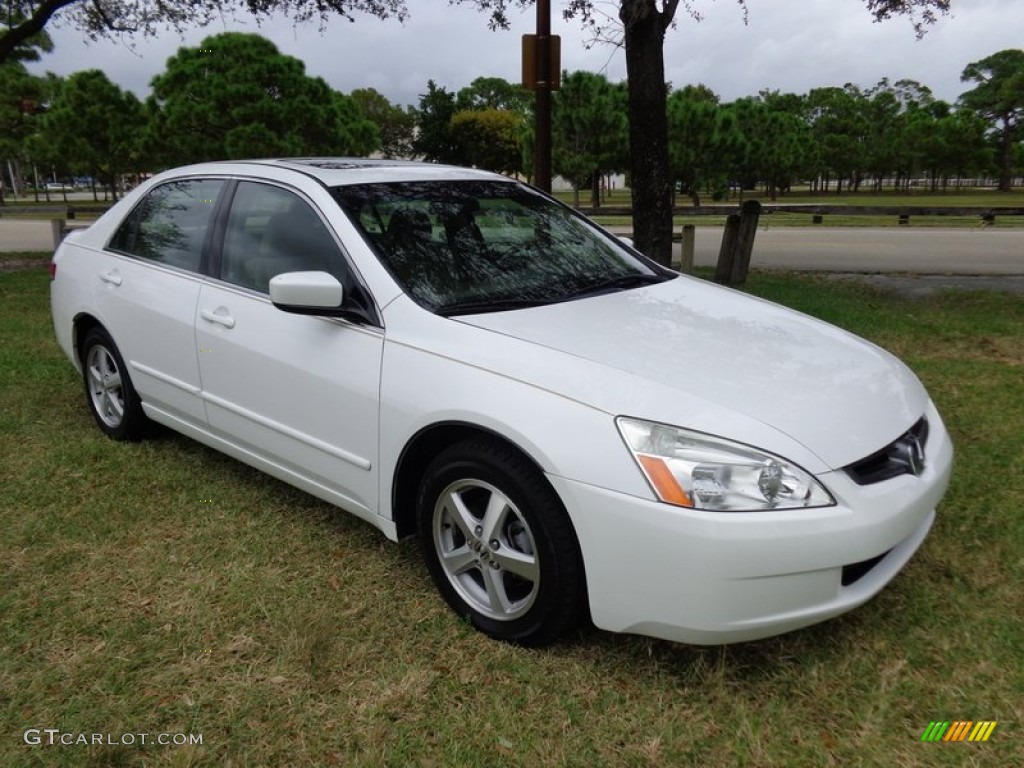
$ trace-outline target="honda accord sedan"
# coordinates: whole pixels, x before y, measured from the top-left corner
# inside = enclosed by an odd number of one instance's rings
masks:
[[[100,430],[116,440],[138,440],[155,421],[370,521],[390,539],[417,536],[436,588],[454,611],[490,637],[530,645],[549,644],[583,621],[601,628],[698,644],[721,644],[771,636],[828,619],[866,602],[894,577],[923,543],[949,480],[953,450],[940,416],[914,373],[886,351],[814,318],[662,268],[563,204],[515,180],[482,171],[410,162],[310,158],[209,163],[166,172],[139,186],[88,229],[71,233],[53,257],[51,299],[56,339],[83,379],[85,400]]]

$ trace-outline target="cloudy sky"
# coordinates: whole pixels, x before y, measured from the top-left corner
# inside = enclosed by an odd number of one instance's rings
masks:
[[[704,15],[699,23],[680,11],[677,28],[669,33],[665,48],[667,78],[675,87],[703,82],[726,101],[767,89],[804,93],[815,87],[852,83],[869,88],[885,76],[893,81],[908,77],[929,86],[937,97],[953,102],[966,88],[958,79],[965,65],[1001,50],[1024,46],[1024,0],[953,0],[953,14],[938,21],[920,42],[906,18],[874,24],[862,0],[748,0],[747,24],[735,0],[693,0],[692,5]],[[222,31],[255,31],[273,40],[280,50],[305,62],[308,73],[320,76],[342,92],[373,86],[395,104],[415,105],[430,79],[454,92],[480,75],[520,80],[520,35],[534,30],[534,10],[513,16],[512,30],[491,33],[482,14],[463,6],[450,7],[446,0],[408,0],[411,18],[405,23],[363,17],[352,23],[336,19],[321,32],[317,23],[295,26],[285,18],[272,19],[259,26],[240,17],[180,35],[169,31],[156,38],[84,43],[82,34],[67,26],[51,28],[56,49],[31,69],[66,75],[81,69],[99,68],[120,85],[145,98],[151,77],[163,70],[166,60],[182,45],[197,46],[206,35]],[[563,21],[558,12],[562,4],[555,0],[551,31],[562,36],[562,69],[602,72],[615,82],[626,78],[623,52],[605,44],[589,48],[578,23]],[[597,3],[613,10],[613,2]]]

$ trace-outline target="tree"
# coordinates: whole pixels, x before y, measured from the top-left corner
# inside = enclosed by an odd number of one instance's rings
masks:
[[[203,26],[237,10],[247,12],[259,19],[280,11],[288,13],[298,22],[317,18],[323,23],[333,14],[352,20],[358,12],[382,18],[394,17],[402,21],[407,15],[405,0],[231,0],[121,0],[112,3],[106,0],[9,0],[5,4],[6,29],[0,33],[0,63],[8,61],[29,42],[36,38],[57,15],[82,31],[91,39],[137,34],[151,36],[166,28],[172,28],[180,32],[188,26]]]
[[[1015,146],[1024,131],[1024,50],[1009,49],[994,54],[980,61],[969,64],[964,70],[961,77],[961,81],[978,83],[975,88],[961,95],[960,102],[994,124],[997,138],[1000,175],[998,189],[1002,191],[1010,191],[1013,174]]]
[[[373,88],[364,88],[352,91],[349,96],[358,107],[364,117],[376,125],[379,141],[378,149],[385,158],[406,158],[412,156],[416,119],[415,112],[411,107],[404,109],[391,103],[388,99]]]
[[[477,77],[470,85],[460,89],[456,95],[455,103],[457,111],[492,109],[513,111],[525,116],[532,112],[533,95],[520,85],[511,83],[499,77]]]
[[[500,172],[517,173],[524,169],[524,147],[527,134],[527,122],[532,113],[532,95],[523,87],[497,77],[478,77],[469,85],[459,90],[454,98],[454,110],[449,125],[455,152],[453,161]]]
[[[625,87],[621,84],[612,84],[602,75],[579,71],[563,77],[561,88],[552,95],[552,166],[553,170],[571,183],[575,193],[575,203],[579,202],[579,190],[588,184],[591,189],[591,204],[597,207],[600,203],[599,180],[604,173],[617,171],[628,167],[628,125]]]
[[[40,112],[44,86],[42,79],[31,76],[20,62],[12,61],[0,66],[0,161],[6,161],[14,174],[11,183],[17,193],[19,185],[18,173],[13,171],[20,159],[26,157],[26,142],[36,129],[38,116]],[[2,202],[3,184],[0,180],[0,202]]]
[[[116,201],[119,176],[137,165],[138,153],[145,117],[141,103],[133,94],[122,90],[108,79],[104,73],[94,69],[74,73],[64,81],[43,119],[42,140],[52,157],[62,159],[70,168],[87,172],[108,184]]]
[[[506,109],[486,108],[457,111],[451,118],[450,128],[460,163],[496,172],[511,173],[519,172],[522,167],[521,137],[523,129],[523,118],[519,113]]]
[[[772,200],[776,200],[779,191],[788,189],[796,177],[809,166],[809,148],[812,144],[810,131],[805,119],[805,99],[794,94],[780,94],[776,92],[763,92],[756,98],[740,99],[727,106],[737,122],[740,137],[733,167],[734,175],[747,189],[762,180]]]
[[[969,109],[950,110],[948,105],[942,104],[945,113],[937,115],[934,125],[932,153],[930,157],[934,181],[942,180],[944,188],[950,177],[956,177],[958,181],[965,176],[975,177],[984,169],[992,166],[992,156],[985,138],[986,124],[983,118]]]
[[[914,81],[903,80],[891,85],[888,78],[884,78],[874,87],[862,93],[866,101],[862,103],[866,120],[866,143],[864,151],[864,170],[874,178],[874,190],[880,191],[886,178],[895,173],[897,189],[903,179],[909,179],[920,164],[908,142],[914,132],[909,129],[921,123],[910,120],[908,113],[912,111],[927,114],[924,108],[934,101],[928,88]]]
[[[168,60],[167,69],[152,80],[151,110],[156,118],[156,129],[165,147],[165,161],[174,164],[240,157],[315,154],[367,155],[378,143],[376,130],[350,99],[334,92],[322,79],[307,76],[302,61],[280,53],[274,44],[257,34],[225,33],[206,38],[198,48],[181,48]]]
[[[848,83],[843,88],[831,87],[812,89],[808,95],[808,103],[813,133],[820,152],[821,171],[825,174],[825,192],[829,190],[830,179],[834,177],[837,181],[837,193],[841,193],[844,181],[849,179],[851,188],[858,186],[861,173],[867,164],[868,138],[870,123],[868,119],[868,100],[858,87]]]
[[[39,61],[42,53],[47,53],[53,50],[52,40],[45,29],[14,42],[6,57],[0,57],[0,63],[15,61]],[[0,41],[3,41],[12,29],[25,21],[24,14],[18,3],[7,3],[4,16],[0,21]]]
[[[620,35],[601,35],[599,27],[605,16],[602,3],[592,0],[565,0],[563,14],[567,18],[577,18],[597,31],[600,38],[613,39],[624,47],[628,81],[633,205],[633,229],[636,246],[648,256],[663,264],[670,264],[672,237],[672,188],[669,176],[669,149],[666,111],[668,90],[665,80],[663,50],[667,31],[673,26],[680,5],[697,19],[699,15],[689,0],[617,0],[617,18],[622,30]],[[909,15],[919,36],[938,14],[948,12],[950,0],[864,0],[868,10],[879,21],[898,15]],[[509,8],[533,6],[534,0],[454,0],[463,3],[469,3],[489,13],[491,27],[507,28]],[[746,0],[738,0],[739,4],[746,9]]]
[[[681,192],[688,194],[696,207],[701,204],[700,192],[706,188],[723,189],[729,181],[726,177],[730,158],[736,154],[741,140],[736,114],[721,107],[717,96],[704,85],[688,86],[669,95],[667,104],[670,174],[672,180],[679,183]]]
[[[457,162],[457,148],[452,134],[451,121],[456,112],[455,95],[446,90],[443,86],[439,86],[432,80],[428,80],[427,93],[420,95],[419,106],[416,115],[417,133],[413,145],[413,153],[429,161],[447,163]]]

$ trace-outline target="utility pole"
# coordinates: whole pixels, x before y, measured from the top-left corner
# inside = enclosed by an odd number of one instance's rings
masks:
[[[551,55],[550,0],[536,0],[537,16],[535,112],[534,185],[550,194],[551,190],[551,96],[552,85],[550,75],[552,67]]]

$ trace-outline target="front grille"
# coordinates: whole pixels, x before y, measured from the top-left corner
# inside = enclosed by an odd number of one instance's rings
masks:
[[[844,468],[857,485],[871,485],[904,474],[919,475],[924,467],[925,448],[929,432],[929,426],[926,418],[922,417],[910,430],[884,448]]]
[[[850,586],[864,576],[884,558],[888,552],[882,554],[864,561],[847,565],[842,568],[841,577],[841,585],[844,587]]]

